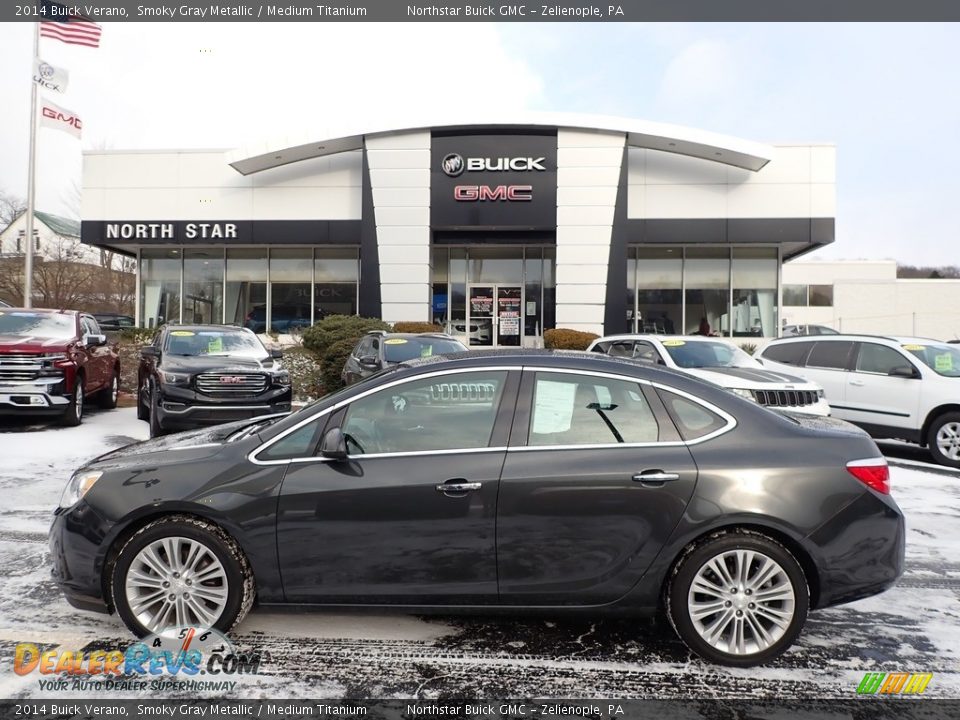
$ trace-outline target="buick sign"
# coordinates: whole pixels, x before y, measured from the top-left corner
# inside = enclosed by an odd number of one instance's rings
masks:
[[[441,162],[441,166],[444,173],[450,177],[456,177],[463,173],[465,166],[464,161],[461,155],[454,153],[452,153],[445,156]]]

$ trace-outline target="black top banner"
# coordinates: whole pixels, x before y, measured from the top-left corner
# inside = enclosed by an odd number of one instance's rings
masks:
[[[620,0],[586,1],[486,3],[479,1],[368,0],[364,2],[329,0],[331,4],[306,0],[279,0],[275,2],[201,2],[197,0],[175,3],[129,0],[66,2],[55,6],[58,17],[52,17],[51,5],[37,0],[5,3],[0,8],[0,21],[65,21],[64,15],[81,17],[98,22],[172,22],[265,22],[357,22],[460,22],[483,21],[512,22],[547,22],[762,21],[766,22],[935,21],[960,21],[960,3],[953,0],[807,0],[802,2],[781,0]]]

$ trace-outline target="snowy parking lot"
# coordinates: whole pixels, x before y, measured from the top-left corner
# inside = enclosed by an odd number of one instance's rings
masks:
[[[774,698],[851,697],[866,671],[934,672],[926,696],[960,698],[960,472],[929,466],[922,451],[887,442],[882,447],[891,457],[893,493],[908,518],[907,570],[896,588],[873,598],[813,613],[795,648],[767,667],[739,670],[718,667],[692,657],[664,622],[548,617],[429,617],[333,612],[298,614],[256,610],[234,632],[238,646],[259,651],[264,659],[257,675],[245,678],[230,694],[234,699],[271,696],[324,698],[415,697],[617,697],[621,698],[724,697]],[[118,618],[73,610],[51,580],[46,538],[52,512],[71,470],[109,449],[145,439],[148,429],[131,408],[90,414],[79,428],[4,420],[0,428],[0,698],[44,697],[35,674],[20,677],[12,671],[13,649],[19,641],[67,649],[124,647],[131,640]]]

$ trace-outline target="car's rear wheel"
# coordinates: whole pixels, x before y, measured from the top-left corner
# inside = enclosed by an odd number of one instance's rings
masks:
[[[61,419],[61,424],[67,426],[72,427],[79,426],[82,421],[84,413],[85,393],[85,386],[83,374],[78,374],[75,379],[73,396],[67,404],[67,408]]]
[[[713,662],[735,666],[751,666],[766,662],[782,654],[794,641],[803,627],[809,606],[809,590],[803,570],[791,553],[782,545],[763,535],[738,531],[718,535],[698,546],[681,560],[674,570],[667,592],[668,615],[678,635],[697,654]]]
[[[118,367],[115,367],[109,384],[98,393],[97,400],[99,408],[110,409],[116,408],[117,404],[119,389],[120,372]]]
[[[960,413],[953,412],[941,415],[932,422],[928,432],[927,441],[928,447],[935,461],[939,464],[960,469]]]
[[[239,545],[222,528],[198,518],[180,515],[155,520],[134,533],[121,548],[111,573],[111,597],[118,614],[130,630],[139,637],[161,632],[171,627],[194,626],[227,632],[243,619],[252,605],[255,594],[255,585],[249,564]]]

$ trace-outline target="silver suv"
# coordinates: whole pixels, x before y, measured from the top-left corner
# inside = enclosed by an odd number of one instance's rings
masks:
[[[906,337],[881,337],[862,335],[827,336],[782,338],[772,341],[759,352],[758,357],[766,367],[799,375],[822,386],[833,415],[862,427],[876,438],[896,438],[926,446],[938,463],[960,469],[960,347],[931,339]]]

